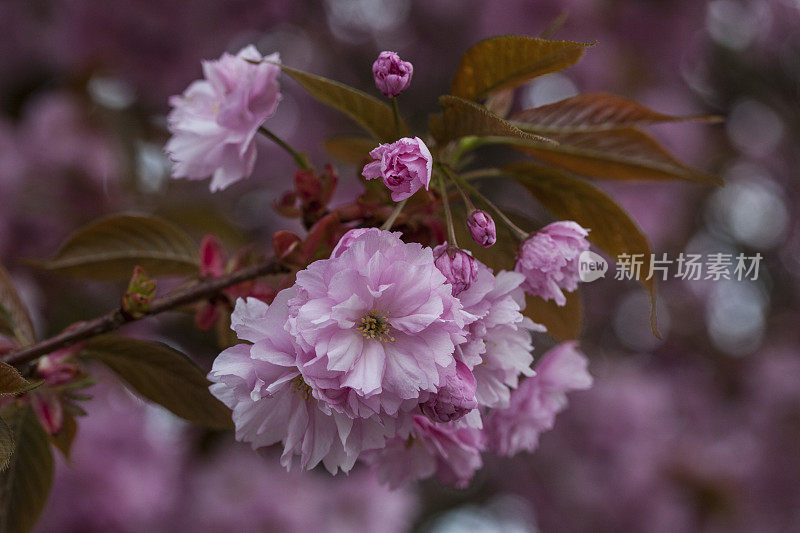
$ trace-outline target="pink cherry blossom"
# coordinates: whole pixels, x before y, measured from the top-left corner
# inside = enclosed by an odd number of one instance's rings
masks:
[[[397,53],[390,51],[383,51],[379,55],[373,65],[372,69],[375,83],[377,87],[383,94],[389,98],[396,97],[410,86],[412,75],[413,77],[413,65],[409,62],[401,60]]]
[[[522,314],[525,307],[525,295],[521,287],[525,276],[515,272],[502,271],[496,275],[485,265],[478,263],[478,273],[475,283],[459,296],[465,310],[478,318],[468,326],[469,336],[468,341],[458,346],[456,355],[470,367],[477,381],[477,397],[479,404],[494,408],[504,408],[508,406],[511,390],[517,386],[520,376],[533,376],[531,365],[533,362],[531,332],[545,330],[544,326],[537,324]]]
[[[383,231],[378,228],[356,228],[350,230],[343,235],[332,251],[331,258],[339,257],[344,251],[348,249],[357,238],[367,233],[371,232],[377,234]],[[398,237],[399,237],[399,233],[395,233]]]
[[[433,158],[428,148],[419,137],[403,138],[390,144],[381,144],[370,152],[370,157],[375,160],[364,167],[362,174],[368,180],[380,177],[388,188],[392,191],[391,196],[393,201],[398,202],[410,197],[421,188],[428,190],[432,172]]]
[[[296,277],[297,296],[290,301],[287,329],[304,352],[303,371],[315,395],[336,409],[356,417],[385,413],[392,416],[413,409],[441,386],[447,369],[453,365],[455,346],[466,340],[465,325],[474,318],[462,311],[460,302],[452,296],[452,288],[434,265],[432,250],[415,243],[405,243],[395,234],[385,231],[368,231],[353,239],[348,248],[337,257],[312,263]]]
[[[482,467],[481,453],[485,448],[485,437],[479,429],[468,427],[457,427],[451,424],[436,423],[421,415],[414,415],[411,433],[407,439],[398,438],[388,442],[385,449],[367,452],[364,459],[377,470],[379,480],[393,488],[400,487],[414,481],[427,478],[434,475],[443,483],[460,488],[467,487],[475,472]]]
[[[519,250],[515,270],[525,275],[524,290],[529,293],[547,300],[553,299],[560,306],[566,305],[566,297],[561,290],[572,291],[577,289],[579,279],[578,270],[578,260],[580,253],[590,248],[586,238],[588,231],[573,221],[562,221],[550,224],[524,241]]]
[[[219,60],[203,62],[204,79],[193,82],[182,95],[171,97],[170,102],[173,108],[168,117],[169,128],[172,136],[165,147],[173,162],[173,178],[201,179],[213,176],[210,187],[212,191],[220,190],[252,174],[256,158],[255,136],[260,125],[274,114],[281,97],[278,79],[280,68],[276,63],[280,61],[277,53],[264,57],[251,45],[239,51],[235,56],[225,53]]]
[[[538,446],[539,434],[553,428],[556,415],[567,407],[567,392],[591,388],[593,379],[587,370],[588,360],[578,349],[577,342],[569,341],[558,345],[546,353],[536,367],[537,374],[524,380],[512,394],[509,408],[500,410],[493,410],[487,418],[486,427],[490,447],[500,455],[511,456],[523,450],[532,451]]]
[[[291,288],[280,292],[270,306],[254,298],[239,299],[232,317],[232,328],[240,338],[254,344],[240,344],[223,351],[216,359],[209,377],[213,384],[210,388],[211,392],[232,410],[237,440],[248,442],[256,449],[279,442],[284,445],[280,463],[288,469],[292,466],[294,456],[300,456],[300,468],[311,469],[321,462],[333,474],[340,468],[345,472],[350,470],[363,449],[382,446],[386,437],[394,434],[394,427],[386,427],[377,417],[354,420],[332,410],[315,398],[297,362],[301,358],[296,345],[284,328],[288,314],[287,302],[295,296],[295,290]]]

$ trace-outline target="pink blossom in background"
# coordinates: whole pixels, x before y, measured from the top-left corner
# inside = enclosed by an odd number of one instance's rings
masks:
[[[285,472],[278,466],[273,457],[263,457],[240,447],[224,446],[212,456],[191,467],[179,509],[183,518],[182,530],[203,532],[244,531],[348,533],[352,531],[380,531],[399,533],[408,531],[416,513],[416,498],[410,490],[392,490],[379,484],[375,476],[365,468],[357,469],[346,477],[332,479],[324,473],[306,472]]]
[[[465,290],[476,280],[478,268],[477,260],[473,258],[469,251],[452,246],[446,242],[432,249],[435,260],[435,265],[453,287],[453,295],[457,296]]]
[[[173,108],[168,117],[169,128],[172,135],[165,148],[173,163],[173,178],[203,179],[212,175],[211,192],[223,189],[236,182],[248,177],[252,173],[256,158],[255,136],[260,125],[274,114],[281,99],[278,77],[280,73],[279,54],[263,56],[251,45],[242,49],[235,56],[225,53],[220,59],[203,63],[204,79],[193,82],[182,95],[172,97],[169,102]]]
[[[91,416],[83,419],[73,447],[71,462],[58,460],[53,493],[36,531],[52,533],[102,533],[115,530],[122,533],[187,531],[215,533],[221,531],[317,531],[325,533],[343,533],[356,530],[400,533],[408,530],[418,508],[415,495],[410,490],[391,490],[380,486],[375,476],[363,468],[344,478],[331,479],[324,474],[303,472],[286,473],[272,457],[263,457],[245,448],[224,442],[202,457],[192,450],[192,436],[183,424],[166,412],[136,399],[108,377],[103,377],[100,384],[90,390],[96,399],[86,404]]]
[[[149,406],[134,397],[117,381],[105,375],[100,384],[88,390],[94,399],[84,405],[90,415],[79,419],[80,427],[71,451],[71,461],[58,460],[52,493],[36,531],[52,533],[99,533],[107,531],[130,533],[141,531],[167,531],[175,527],[169,517],[180,496],[181,463],[187,446],[180,438],[179,422],[160,408]]]
[[[592,378],[586,369],[588,362],[583,354],[578,351],[576,342],[564,342],[547,352],[535,367],[536,375],[525,379],[516,390],[512,392],[509,407],[505,409],[492,411],[487,420],[487,431],[490,447],[500,455],[512,456],[523,450],[531,452],[537,447],[539,436],[542,432],[552,429],[556,415],[566,407],[567,403],[566,393],[591,387]]]
[[[392,191],[391,196],[394,201],[398,202],[410,197],[421,188],[428,190],[432,172],[433,158],[425,143],[418,137],[412,138],[403,138],[390,144],[381,144],[370,152],[370,157],[375,160],[364,167],[362,174],[368,180],[375,179],[380,177],[385,185]]]
[[[476,471],[482,467],[481,453],[485,447],[485,440],[481,430],[469,427],[457,427],[451,424],[436,423],[421,415],[414,415],[411,433],[407,439],[397,438],[389,442],[384,449],[367,453],[365,460],[375,468],[381,481],[394,488],[434,475],[443,483],[460,488],[466,488]]]
[[[397,53],[389,51],[382,51],[372,66],[373,77],[377,88],[388,98],[394,98],[407,89],[410,85],[413,74],[413,65],[409,62],[401,60]]]
[[[560,306],[566,305],[566,298],[562,290],[570,292],[578,288],[578,258],[581,252],[589,249],[589,244],[586,238],[588,231],[573,221],[563,221],[549,224],[523,242],[519,249],[515,270],[525,275],[524,290],[529,293],[547,300],[553,299]]]

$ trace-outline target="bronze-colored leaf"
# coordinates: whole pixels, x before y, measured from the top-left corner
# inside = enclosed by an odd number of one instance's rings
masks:
[[[604,179],[625,180],[654,179],[659,180],[677,179],[708,184],[722,184],[721,180],[716,177],[688,167],[675,158],[652,137],[638,130],[627,128],[626,129],[558,135],[553,137],[559,144],[549,144],[513,141],[520,149],[548,163],[588,177]]]
[[[27,345],[33,343],[35,339],[35,335],[32,322],[27,310],[22,302],[10,276],[3,266],[0,264],[0,332],[7,334],[16,339],[23,345]]]
[[[54,463],[48,437],[30,408],[14,407],[4,410],[4,417],[15,436],[15,450],[9,461],[7,468],[0,474],[0,531],[7,533],[28,533],[33,529],[46,502],[52,485],[54,469]]]
[[[652,251],[647,238],[623,208],[601,190],[589,183],[553,169],[532,164],[519,162],[505,166],[501,169],[524,187],[540,202],[558,218],[564,220],[572,220],[591,230],[588,239],[614,260],[622,254],[640,254],[643,260],[641,281],[650,293],[653,314],[656,300],[655,278],[649,280],[645,279],[649,272]],[[654,334],[658,335],[654,315],[652,317]]]
[[[0,472],[4,471],[7,467],[15,449],[14,435],[10,428],[2,417],[0,417]]]
[[[720,117],[708,115],[702,116],[673,116],[657,112],[633,101],[606,93],[585,93],[550,104],[517,112],[509,120],[522,129],[545,135],[588,132],[627,128],[661,123],[693,121],[718,122]]]
[[[43,381],[29,381],[22,376],[14,367],[4,362],[0,362],[0,396],[21,394],[34,389],[41,385]]]
[[[484,106],[491,112],[502,118],[507,118],[508,115],[513,105],[515,92],[514,89],[505,89],[507,90],[498,91],[494,93],[486,99]]]
[[[80,229],[70,236],[51,260],[43,264],[45,268],[78,277],[103,280],[128,279],[136,266],[141,266],[154,276],[192,275],[198,272],[199,260],[196,245],[188,235],[175,225],[161,218],[144,215],[123,214],[103,218]]]
[[[50,436],[52,444],[61,452],[65,459],[69,460],[72,445],[77,434],[78,426],[74,416],[68,412],[65,412],[62,427],[58,433]]]
[[[407,127],[401,120],[399,136],[395,125],[393,112],[390,106],[374,97],[361,91],[338,82],[292,68],[281,64],[282,70],[306,89],[317,100],[346,114],[382,142],[390,142],[407,134]]]
[[[470,100],[482,98],[495,91],[512,88],[540,75],[555,72],[570,66],[579,60],[588,44],[569,41],[550,41],[543,39],[517,35],[506,35],[489,38],[475,44],[463,54],[460,65],[451,84],[451,94]]]
[[[491,112],[484,107],[464,99],[457,97],[444,95],[438,99],[444,111],[441,115],[432,115],[429,127],[432,134],[441,144],[460,138],[468,136],[489,136],[506,137],[528,141],[534,144],[552,144],[553,140],[524,131]]]
[[[552,300],[546,301],[539,297],[526,295],[526,307],[523,314],[535,322],[544,325],[547,329],[550,336],[559,341],[579,339],[582,329],[582,307],[580,291],[566,293],[566,304],[560,307]]]
[[[370,159],[369,152],[378,146],[374,140],[365,137],[349,136],[340,136],[327,139],[325,142],[325,148],[331,155],[344,162],[358,165]]]
[[[130,387],[149,400],[161,405],[180,417],[197,424],[216,429],[226,429],[232,427],[231,414],[230,410],[210,393],[208,388],[210,384],[203,373],[190,359],[180,352],[162,343],[112,336],[102,336],[93,338],[86,342],[82,356],[100,361],[122,378]]]

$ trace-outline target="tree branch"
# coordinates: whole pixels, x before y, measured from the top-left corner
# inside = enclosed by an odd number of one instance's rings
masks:
[[[140,316],[133,316],[118,308],[104,315],[73,326],[57,335],[8,353],[0,358],[4,362],[14,365],[24,364],[44,355],[92,337],[115,330],[128,323],[177,308],[181,306],[210,298],[228,287],[269,274],[275,274],[289,272],[277,260],[271,260],[266,262],[251,266],[220,277],[202,281],[188,287],[181,288],[151,301],[147,312]]]

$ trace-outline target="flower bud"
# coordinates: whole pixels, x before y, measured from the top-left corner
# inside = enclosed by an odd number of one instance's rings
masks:
[[[49,435],[53,435],[59,432],[63,426],[64,418],[63,408],[59,399],[55,394],[49,391],[37,392],[30,395],[30,404],[37,418],[44,429]]]
[[[397,53],[389,51],[382,51],[374,63],[372,69],[376,86],[387,98],[392,98],[397,96],[409,87],[413,73],[413,66],[410,62],[402,61]]]
[[[472,237],[474,241],[484,247],[490,247],[496,242],[497,238],[495,223],[490,215],[486,212],[482,210],[474,210],[467,218],[467,223]]]
[[[435,258],[435,265],[453,287],[452,294],[456,296],[468,288],[477,279],[478,269],[477,261],[465,250],[444,244],[438,246],[432,251]]]
[[[446,376],[444,382],[436,393],[432,394],[428,400],[420,406],[422,411],[427,417],[436,422],[446,423],[463,417],[470,411],[478,407],[476,396],[477,383],[475,377],[466,365],[460,361],[456,361],[456,366],[452,373]]]
[[[38,360],[36,369],[37,373],[43,377],[47,386],[54,387],[70,382],[75,378],[79,371],[79,367],[74,362],[78,354],[83,348],[84,343],[79,343],[75,345],[55,351],[43,357]]]
[[[221,243],[217,237],[211,234],[207,234],[203,239],[201,243],[199,252],[201,265],[201,276],[206,277],[218,277],[224,274],[227,261],[227,257]]]

